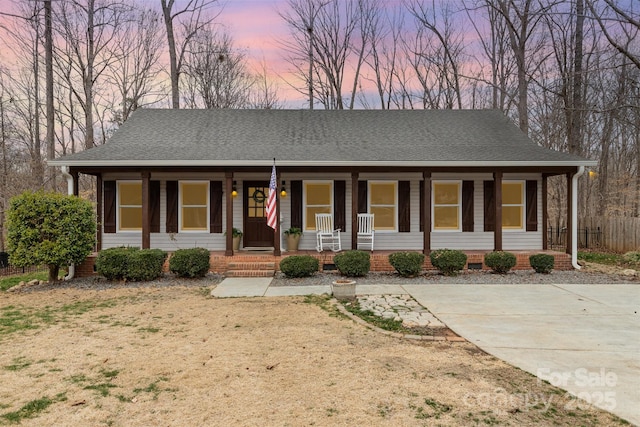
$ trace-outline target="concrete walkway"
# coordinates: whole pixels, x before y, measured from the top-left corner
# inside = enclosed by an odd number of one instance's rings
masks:
[[[640,425],[640,285],[452,285],[357,285],[356,294],[409,294],[452,330],[487,352],[538,377],[635,424]],[[252,279],[235,278],[223,280],[211,293],[215,297],[268,296],[282,296],[331,293],[330,286],[270,287],[270,279]],[[574,399],[569,402],[574,408],[584,404],[582,400]]]

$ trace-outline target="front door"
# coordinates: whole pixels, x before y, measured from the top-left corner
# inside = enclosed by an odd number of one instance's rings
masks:
[[[274,230],[267,225],[266,210],[266,205],[269,188],[269,181],[245,181],[243,187],[244,222],[243,247],[274,247]]]

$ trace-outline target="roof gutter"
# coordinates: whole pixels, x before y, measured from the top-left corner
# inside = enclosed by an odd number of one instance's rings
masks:
[[[585,166],[580,166],[577,173],[573,175],[572,180],[571,209],[572,208],[571,216],[572,224],[571,260],[572,266],[579,271],[581,268],[577,261],[578,249],[578,210],[577,206],[578,200],[578,180],[583,174],[585,170]]]
[[[484,160],[464,161],[445,160],[423,161],[408,160],[396,161],[379,161],[373,160],[351,161],[338,161],[334,160],[318,161],[290,160],[277,160],[277,166],[282,167],[288,166],[293,167],[365,167],[369,166],[400,167],[487,167],[549,167],[558,166],[573,167],[596,166],[598,162],[589,160],[549,161],[533,161],[529,160],[509,161],[488,161]],[[190,160],[186,159],[162,160],[121,160],[52,160],[47,163],[52,166],[99,167],[206,167],[258,167],[262,166],[269,167],[273,165],[273,160],[247,160],[243,161],[233,160]]]
[[[68,191],[68,195],[73,195],[74,191],[74,180],[73,176],[69,172],[69,166],[62,166],[61,170],[63,175],[67,180]],[[73,279],[75,275],[75,264],[71,263],[69,266],[68,272],[66,276],[62,279],[66,281]]]

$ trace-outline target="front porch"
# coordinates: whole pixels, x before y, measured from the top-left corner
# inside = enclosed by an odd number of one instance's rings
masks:
[[[332,252],[302,251],[283,253],[277,257],[272,251],[252,251],[240,250],[232,256],[226,255],[224,251],[212,251],[210,255],[210,271],[227,276],[244,277],[269,277],[279,270],[279,264],[282,259],[294,255],[311,255],[319,260],[320,271],[329,271],[335,269],[333,260],[336,253]],[[538,253],[547,253],[555,257],[555,270],[572,270],[571,255],[563,252],[551,251],[509,251],[516,255],[517,263],[513,270],[530,270],[529,256]],[[389,254],[399,251],[374,251],[371,255],[371,272],[394,272],[393,268],[388,261]],[[490,270],[484,264],[484,255],[491,251],[463,251],[468,256],[466,270]],[[76,267],[76,277],[84,277],[97,274],[94,268],[97,252],[90,256],[80,265]],[[435,270],[428,256],[425,257],[424,270],[429,271]],[[165,271],[168,271],[168,260],[165,266]]]

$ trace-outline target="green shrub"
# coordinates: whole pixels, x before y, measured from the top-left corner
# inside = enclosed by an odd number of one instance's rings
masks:
[[[388,259],[390,263],[399,274],[404,277],[409,277],[418,275],[421,273],[425,258],[424,254],[416,252],[397,252],[389,255]]]
[[[11,199],[9,208],[6,214],[7,246],[12,265],[18,267],[47,264],[49,271],[49,282],[57,281],[60,268],[72,264],[80,264],[93,250],[95,242],[96,224],[93,206],[89,201],[73,196],[67,196],[57,193],[32,192],[28,191]]]
[[[319,270],[319,261],[315,257],[308,255],[294,255],[283,259],[280,263],[280,270],[287,278],[307,277],[311,276]]]
[[[510,270],[516,265],[517,260],[515,255],[509,252],[501,251],[495,251],[487,253],[484,257],[484,261],[485,265],[492,269],[496,273],[502,274],[506,274]]]
[[[159,249],[144,249],[142,250],[134,251],[129,253],[129,258],[128,262],[127,275],[126,279],[133,281],[146,281],[155,279],[163,275],[163,265],[167,255],[167,253]]]
[[[440,249],[430,252],[431,264],[443,274],[447,276],[451,276],[455,275],[465,267],[467,260],[467,256],[461,250]]]
[[[140,281],[156,279],[162,275],[162,269],[167,253],[158,249],[147,249],[141,250],[135,247],[118,247],[104,250],[99,253],[96,259],[96,271],[109,280],[121,280]]]
[[[529,261],[532,268],[538,273],[548,274],[552,271],[554,267],[555,259],[552,255],[546,254],[534,254],[529,257]]]
[[[97,273],[109,280],[121,280],[127,278],[128,267],[131,253],[140,249],[133,247],[116,247],[103,250],[98,253],[95,263]]]
[[[624,254],[623,257],[624,261],[631,263],[640,263],[640,251],[632,251]]]
[[[202,248],[189,248],[176,250],[169,260],[169,268],[170,272],[174,273],[179,277],[193,278],[198,277],[203,277],[208,273],[210,266],[210,253],[208,249]]]
[[[334,258],[334,262],[340,273],[345,276],[350,277],[359,277],[364,276],[370,271],[370,255],[368,252],[355,250],[348,251],[337,254]]]

